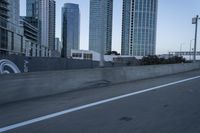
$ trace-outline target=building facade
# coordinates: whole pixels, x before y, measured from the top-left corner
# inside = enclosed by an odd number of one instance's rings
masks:
[[[71,49],[79,49],[80,45],[80,15],[79,6],[78,4],[66,3],[62,9],[62,46],[63,44],[62,53],[62,57],[71,57]]]
[[[107,52],[112,51],[112,29],[113,11],[113,0],[90,0],[90,15],[89,34],[89,50],[92,50],[97,52],[106,54]]]
[[[24,43],[23,47],[23,51],[25,55],[25,56],[32,57],[39,57],[40,53],[41,50],[39,45],[38,44],[38,35],[39,31],[38,28],[30,23],[28,22],[31,21],[31,18],[27,17],[20,17],[20,26],[23,32],[23,39]]]
[[[26,7],[27,7],[26,11],[27,15],[25,16],[32,18],[32,25],[34,25],[39,29],[38,44],[40,45],[41,53],[40,51],[40,56],[44,57],[45,56],[49,56],[51,55],[49,51],[50,51],[53,49],[55,40],[55,11],[56,13],[55,6],[55,0],[27,0],[26,3]]]
[[[8,0],[9,2],[9,21],[13,23],[14,25],[11,27],[10,27],[12,31],[14,31],[18,33],[20,33],[20,29],[18,28],[19,24],[20,14],[20,4],[18,0],[17,1],[15,0]]]
[[[121,55],[139,56],[154,55],[156,52],[156,40],[157,20],[158,0],[123,0],[123,6],[122,27],[122,35],[121,50]]]
[[[1,0],[0,3],[0,54],[2,55],[19,54],[23,54],[23,38],[21,29],[19,26],[19,1],[7,0]]]
[[[55,38],[55,48],[54,49],[60,53],[61,53],[61,42],[59,38]]]
[[[55,41],[54,46],[55,46],[53,51],[52,52],[52,56],[55,57],[61,57],[61,48],[62,50],[61,46],[61,42],[59,38],[55,38]]]
[[[8,41],[7,36],[7,30],[5,29],[7,29],[9,14],[8,16],[9,8],[9,4],[8,0],[4,0],[0,1],[0,55],[8,53],[6,51],[8,47],[7,45]]]

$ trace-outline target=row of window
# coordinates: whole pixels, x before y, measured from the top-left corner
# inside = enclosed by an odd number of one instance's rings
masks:
[[[7,29],[0,28],[0,48],[3,49],[7,50],[8,51],[14,51],[18,53],[22,53],[22,47],[23,41],[23,37],[17,34],[15,34],[12,32],[5,30]]]
[[[93,59],[93,55],[88,53],[82,53],[84,54],[80,53],[72,53],[72,57],[77,58],[82,58],[86,60],[92,60]]]
[[[135,10],[138,11],[136,10],[143,11],[141,10],[146,11],[151,11],[156,12],[157,8],[157,0],[135,0]]]

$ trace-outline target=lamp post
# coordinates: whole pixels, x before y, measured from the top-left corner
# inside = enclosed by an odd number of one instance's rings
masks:
[[[192,19],[192,24],[195,24],[195,33],[194,46],[194,51],[193,58],[193,62],[196,62],[196,55],[197,41],[197,36],[198,28],[198,24],[199,16],[197,15],[196,17]]]

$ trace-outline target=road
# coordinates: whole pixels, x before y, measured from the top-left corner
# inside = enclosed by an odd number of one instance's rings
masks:
[[[200,70],[150,79],[143,80],[110,86],[95,88],[90,88],[80,91],[62,94],[59,95],[25,101],[18,102],[5,105],[0,105],[0,132],[11,133],[89,133],[196,133],[200,132]]]

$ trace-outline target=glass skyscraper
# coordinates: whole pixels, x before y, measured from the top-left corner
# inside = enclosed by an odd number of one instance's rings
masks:
[[[123,2],[122,31],[121,54],[124,55],[137,56],[141,56],[154,55],[156,52],[156,40],[157,20],[157,16],[158,0],[123,0]]]
[[[89,34],[89,50],[91,50],[101,53],[103,52],[104,54],[112,50],[112,28],[113,10],[113,0],[90,0],[90,15]],[[105,50],[103,51],[100,50]]]
[[[70,3],[66,3],[62,9],[62,46],[63,44],[62,53],[62,57],[70,57],[71,55],[71,49],[79,49],[80,37],[80,16],[79,5],[77,4]]]

